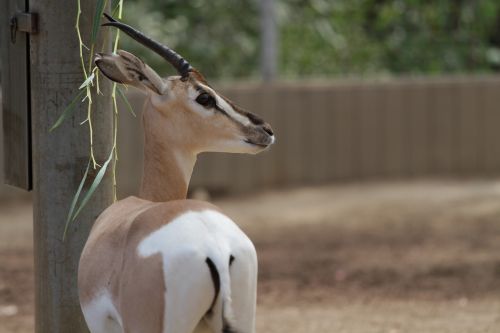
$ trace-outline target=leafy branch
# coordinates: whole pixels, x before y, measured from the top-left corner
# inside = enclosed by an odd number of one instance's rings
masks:
[[[73,223],[91,198],[100,184],[110,164],[112,171],[113,196],[115,202],[117,199],[116,169],[118,158],[117,140],[118,128],[118,118],[117,93],[125,101],[128,108],[135,117],[135,115],[124,93],[118,88],[116,83],[113,83],[111,96],[113,103],[113,142],[111,150],[108,157],[102,166],[97,163],[94,152],[93,127],[92,120],[93,104],[92,93],[102,94],[99,85],[99,72],[97,67],[93,62],[93,56],[97,41],[101,18],[108,3],[108,0],[98,0],[96,6],[94,14],[89,46],[84,44],[80,28],[80,18],[82,14],[81,5],[81,0],[77,0],[77,12],[75,26],[79,43],[79,53],[83,77],[83,81],[78,88],[78,92],[73,99],[66,107],[50,129],[51,132],[61,125],[65,120],[72,115],[75,110],[78,103],[86,103],[86,117],[81,123],[81,125],[87,124],[89,135],[89,160],[82,179],[72,200],[67,217],[63,234],[63,240],[66,239],[68,229],[71,223]],[[113,15],[121,19],[123,14],[123,0],[117,0],[112,11]],[[86,192],[82,195],[83,189],[91,169],[99,170]],[[113,42],[113,52],[116,53],[119,44],[120,36],[119,31],[117,31]],[[89,59],[87,64],[85,64],[84,53],[84,49],[89,51]],[[103,42],[103,49],[107,43]]]

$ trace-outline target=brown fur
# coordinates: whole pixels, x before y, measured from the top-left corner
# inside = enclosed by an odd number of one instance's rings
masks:
[[[95,223],[81,257],[79,272],[79,286],[81,305],[89,304],[103,290],[108,291],[117,310],[121,315],[125,332],[162,332],[165,309],[165,281],[162,258],[160,254],[144,258],[137,256],[137,246],[144,238],[186,211],[217,210],[216,206],[203,202],[186,200],[187,189],[197,154],[204,151],[219,151],[226,148],[227,142],[241,144],[238,149],[253,153],[263,150],[261,146],[242,143],[245,138],[255,143],[270,144],[270,138],[263,126],[269,126],[254,115],[241,110],[231,103],[236,111],[248,117],[252,124],[243,126],[223,113],[208,109],[206,115],[193,110],[188,90],[202,83],[208,85],[204,77],[194,69],[187,80],[179,77],[163,80],[148,66],[132,54],[121,51],[116,55],[100,55],[96,62],[103,73],[114,80],[131,84],[141,88],[148,87],[150,92],[144,107],[143,118],[145,133],[145,155],[143,179],[140,198],[132,197],[117,202],[104,211]]]
[[[145,258],[139,257],[137,253],[137,247],[142,240],[150,234],[186,211],[199,211],[207,209],[218,210],[215,206],[205,202],[190,200],[177,200],[164,203],[154,203],[135,197],[130,197],[114,204],[104,211],[95,223],[80,261],[79,281],[80,299],[82,304],[87,304],[103,289],[109,290],[115,306],[121,314],[125,331],[140,332],[161,332],[164,325],[163,318],[165,307],[165,290],[162,258],[160,254]]]
[[[202,83],[208,86],[210,86],[206,79],[205,78],[199,71],[194,68],[193,68],[190,73],[190,78],[193,83],[197,81]]]

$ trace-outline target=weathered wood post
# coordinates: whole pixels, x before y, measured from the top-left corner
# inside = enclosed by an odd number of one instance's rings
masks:
[[[29,0],[29,11],[38,14],[38,33],[30,35],[30,61],[32,160],[34,199],[34,236],[36,320],[35,325],[37,333],[75,333],[87,331],[79,306],[77,291],[77,269],[80,253],[92,224],[98,214],[112,202],[112,186],[110,176],[105,177],[96,193],[77,220],[69,230],[66,242],[62,240],[65,223],[72,198],[83,175],[89,157],[89,127],[79,125],[86,117],[86,106],[81,102],[71,117],[52,133],[48,131],[64,109],[76,95],[78,87],[83,80],[75,23],[77,11],[77,1]],[[112,107],[109,95],[110,86],[107,80],[101,80],[100,86],[106,96],[93,96],[93,106],[94,146],[98,163],[102,163],[108,156],[112,146]],[[98,0],[82,0],[80,27],[84,41],[88,41],[92,28],[92,20]]]

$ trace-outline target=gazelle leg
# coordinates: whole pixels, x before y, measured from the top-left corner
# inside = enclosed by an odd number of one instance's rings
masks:
[[[198,260],[194,260],[190,258],[181,262],[173,268],[177,274],[166,275],[170,277],[166,279],[167,286],[164,329],[163,333],[192,333],[202,320],[209,308],[215,293],[209,271],[203,259]]]

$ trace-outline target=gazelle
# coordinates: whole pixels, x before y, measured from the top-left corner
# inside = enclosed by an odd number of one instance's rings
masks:
[[[164,58],[178,71],[179,75],[163,79],[151,68],[136,56],[124,51],[113,54],[98,54],[94,62],[105,76],[116,82],[135,86],[149,92],[143,111],[143,123],[145,135],[144,173],[139,197],[129,197],[113,204],[102,213],[94,224],[80,260],[78,283],[81,306],[91,333],[189,333],[206,328],[218,333],[250,333],[255,331],[257,259],[253,244],[231,219],[210,203],[186,199],[187,188],[198,152],[257,153],[266,149],[275,141],[271,127],[256,115],[243,110],[213,90],[201,74],[173,50],[152,40],[133,28],[107,16],[110,22],[103,25],[116,27]]]

